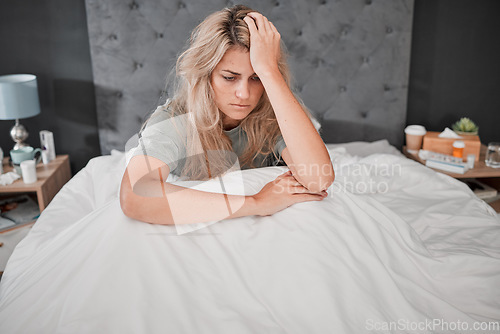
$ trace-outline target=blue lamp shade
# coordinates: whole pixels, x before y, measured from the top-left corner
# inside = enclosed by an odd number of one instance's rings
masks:
[[[5,120],[12,120],[28,118],[38,115],[40,112],[40,108],[37,85],[36,76],[29,74],[15,74],[13,75],[8,75],[0,76],[0,119]]]

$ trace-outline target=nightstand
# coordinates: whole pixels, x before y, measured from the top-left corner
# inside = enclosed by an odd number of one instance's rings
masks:
[[[22,178],[15,181],[10,185],[0,186],[0,196],[29,194],[36,198],[41,213],[47,206],[57,193],[71,177],[69,159],[69,155],[58,155],[56,159],[47,164],[38,163],[36,167],[37,177],[37,182],[30,184],[24,184]],[[0,231],[0,276],[3,271],[9,257],[17,244],[24,238],[35,221],[10,227]],[[9,172],[14,169],[8,165],[8,157],[3,160],[4,173]]]
[[[485,145],[481,145],[479,160],[474,163],[474,168],[470,170],[463,174],[452,173],[437,169],[433,169],[436,171],[453,177],[457,179],[474,178],[481,179],[480,181],[496,189],[500,194],[500,169],[488,167],[485,163],[485,157],[487,148]],[[403,147],[403,152],[405,156],[421,163],[425,165],[425,161],[419,158],[418,155],[410,153],[406,150],[406,147]],[[493,201],[488,204],[494,208],[496,212],[500,212],[500,199]]]

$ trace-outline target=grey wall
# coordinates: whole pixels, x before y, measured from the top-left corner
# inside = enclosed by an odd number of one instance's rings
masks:
[[[479,135],[483,143],[500,140],[500,20],[497,15],[500,11],[500,0],[445,0],[433,1],[417,0],[415,3],[409,92],[407,122],[411,124],[424,124],[429,130],[440,131],[464,116],[472,118],[479,126]]]
[[[57,154],[69,154],[73,173],[82,168],[90,158],[100,154],[96,115],[95,98],[86,21],[85,4],[83,0],[1,0],[0,6],[0,74],[28,73],[37,75],[41,108],[41,115],[20,121],[27,127],[30,135],[27,141],[31,146],[40,147],[39,131],[44,129],[53,131]],[[14,121],[0,121],[0,145],[7,156],[14,143],[10,138],[9,131]]]

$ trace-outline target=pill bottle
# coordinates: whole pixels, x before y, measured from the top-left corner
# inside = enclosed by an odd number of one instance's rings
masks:
[[[474,168],[475,158],[475,154],[468,154],[467,157],[467,164],[469,169],[473,169]]]
[[[463,158],[463,153],[465,146],[465,145],[464,141],[460,141],[460,140],[458,141],[454,141],[453,144],[453,151],[452,155],[455,157],[459,158]]]

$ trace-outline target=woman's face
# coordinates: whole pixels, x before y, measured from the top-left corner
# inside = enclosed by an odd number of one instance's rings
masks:
[[[220,62],[215,68],[211,76],[211,83],[215,96],[215,102],[220,111],[223,113],[223,120],[224,129],[228,130],[238,126],[241,121],[250,114],[259,101],[264,91],[264,87],[255,73],[251,65],[249,52],[241,48],[231,48],[225,54]]]

